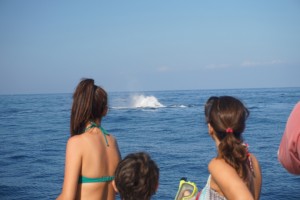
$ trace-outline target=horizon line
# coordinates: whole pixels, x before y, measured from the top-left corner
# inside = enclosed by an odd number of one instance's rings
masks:
[[[204,90],[202,91],[215,90],[242,90],[261,89],[275,89],[294,88],[300,88],[300,86],[281,86],[279,87],[253,87],[235,88],[219,88],[203,89],[205,88],[199,89],[174,89],[156,90],[115,90],[108,90],[104,89],[109,93],[117,93],[126,92],[130,93],[139,92],[157,92],[180,91],[195,91],[200,90],[198,91]],[[10,93],[12,94],[4,93],[0,93],[0,96],[26,95],[48,95],[67,94],[73,94],[73,92],[48,92],[50,93],[44,92],[46,93],[43,92],[39,93]]]

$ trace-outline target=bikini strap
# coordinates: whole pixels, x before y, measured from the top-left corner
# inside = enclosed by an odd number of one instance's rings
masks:
[[[99,127],[103,134],[106,142],[106,145],[109,146],[109,144],[106,136],[110,134],[102,127],[100,125]]]
[[[105,139],[106,145],[109,146],[108,141],[106,136],[110,134],[102,127],[100,126],[102,125],[97,125],[95,122],[91,121],[90,122],[91,125],[86,128],[85,128],[84,132],[85,132],[90,129],[93,128],[99,128],[103,134]]]
[[[254,170],[252,162],[251,155],[249,151],[249,145],[246,143],[241,144],[246,148],[247,156],[247,161],[249,166],[252,173],[254,173]]]

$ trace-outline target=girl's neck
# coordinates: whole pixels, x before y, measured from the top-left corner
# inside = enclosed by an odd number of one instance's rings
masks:
[[[101,120],[100,119],[96,119],[94,120],[90,120],[86,123],[86,127],[90,126],[93,122],[94,123],[98,125],[99,126],[101,126]]]

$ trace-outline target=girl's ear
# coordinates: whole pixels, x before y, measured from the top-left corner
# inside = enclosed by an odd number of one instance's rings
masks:
[[[208,125],[208,130],[209,134],[216,143],[217,147],[218,146],[220,142],[218,138],[217,137],[216,133],[214,129],[210,124],[209,122]]]
[[[116,186],[115,181],[116,180],[112,180],[112,184],[114,189],[116,193],[120,193],[119,192]]]
[[[208,123],[208,131],[211,136],[213,135],[214,131],[213,127],[209,124],[211,123]]]

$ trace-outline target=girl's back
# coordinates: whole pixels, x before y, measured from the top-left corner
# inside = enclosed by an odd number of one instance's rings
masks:
[[[107,135],[104,137],[104,133],[98,128],[95,128],[79,136],[80,146],[82,153],[82,165],[80,173],[82,178],[83,177],[86,179],[90,178],[92,179],[86,182],[84,181],[78,186],[80,187],[77,194],[77,197],[83,199],[115,199],[115,194],[111,182],[107,180],[114,175],[114,171],[120,159],[117,144],[115,138],[111,135]],[[107,144],[106,142],[105,137],[107,138]]]

